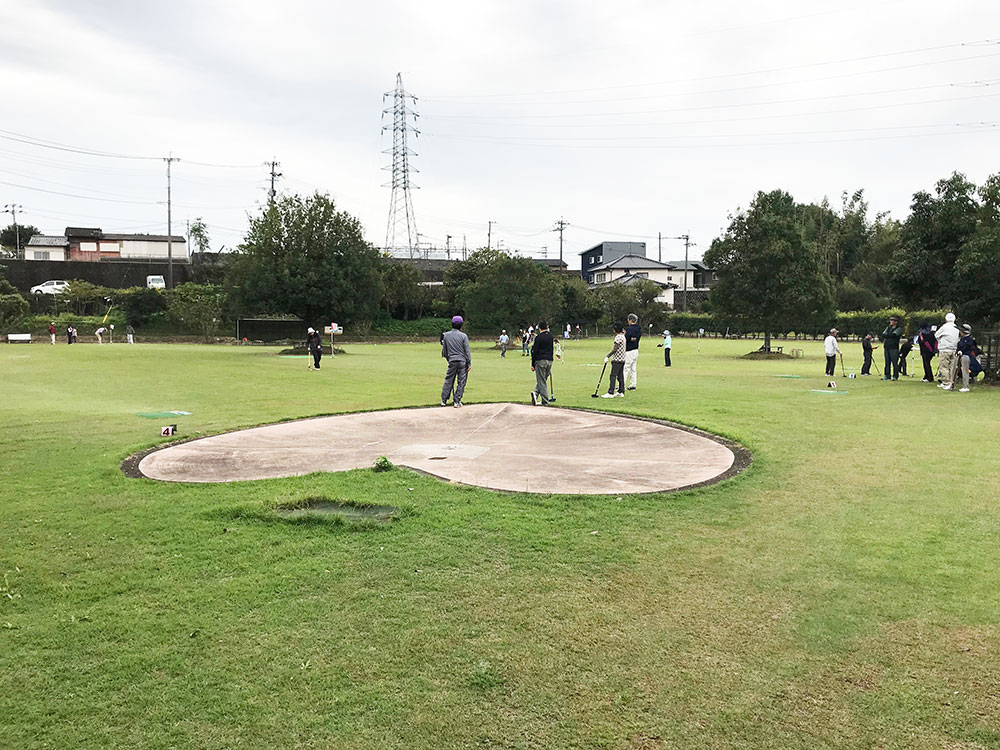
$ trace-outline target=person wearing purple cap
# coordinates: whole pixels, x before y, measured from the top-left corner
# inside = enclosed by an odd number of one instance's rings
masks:
[[[461,407],[468,373],[471,369],[471,354],[468,336],[460,330],[464,322],[461,316],[457,315],[452,318],[452,329],[442,334],[442,357],[447,360],[448,365],[441,395],[441,405],[446,406],[453,387],[455,388],[453,404],[455,408]]]

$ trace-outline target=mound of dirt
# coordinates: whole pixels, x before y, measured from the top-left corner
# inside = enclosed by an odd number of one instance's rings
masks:
[[[780,352],[773,351],[769,352],[757,350],[743,355],[741,358],[753,360],[771,360],[792,359],[791,355]]]
[[[308,350],[303,346],[301,347],[295,347],[281,350],[278,354],[278,356],[292,356],[296,355],[305,356],[309,354]],[[331,347],[328,345],[322,345],[322,351],[324,355],[329,355],[333,354],[340,355],[347,353],[342,348],[338,347],[333,351],[331,353]]]

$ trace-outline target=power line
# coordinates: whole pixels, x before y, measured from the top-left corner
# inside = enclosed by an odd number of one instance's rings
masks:
[[[0,184],[50,194],[87,200],[99,201],[113,203],[137,205],[157,205],[161,202],[153,201],[141,201],[119,200],[104,198],[100,198],[43,189],[4,181],[0,181]]]
[[[423,97],[428,101],[452,99],[492,98],[510,96],[551,96],[561,94],[570,94],[631,89],[739,77],[768,74],[810,68],[844,64],[918,53],[966,47],[995,46],[1000,44],[1000,40],[986,39],[976,41],[955,43],[847,58],[786,66],[676,79],[665,81],[616,85],[612,86],[519,93],[446,95]]]

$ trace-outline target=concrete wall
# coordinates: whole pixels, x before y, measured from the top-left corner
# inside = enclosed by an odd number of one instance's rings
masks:
[[[111,288],[123,288],[146,285],[146,275],[161,275],[166,279],[168,275],[168,264],[164,262],[145,262],[141,261],[115,262],[12,260],[1,260],[0,265],[6,267],[5,276],[20,291],[27,294],[30,288],[45,281],[56,279],[71,281],[76,279]],[[174,285],[192,280],[192,265],[175,262],[173,266]]]

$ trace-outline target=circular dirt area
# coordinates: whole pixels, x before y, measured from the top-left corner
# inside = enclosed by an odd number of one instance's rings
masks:
[[[195,440],[155,450],[124,462],[125,472],[158,480],[180,482],[226,482],[295,476],[320,471],[340,471],[369,467],[382,454],[395,464],[455,482],[497,490],[565,494],[612,494],[662,492],[715,482],[739,472],[749,464],[749,453],[738,445],[709,434],[660,421],[582,410],[504,403],[470,404],[460,409],[435,407],[348,414],[276,424]]]

